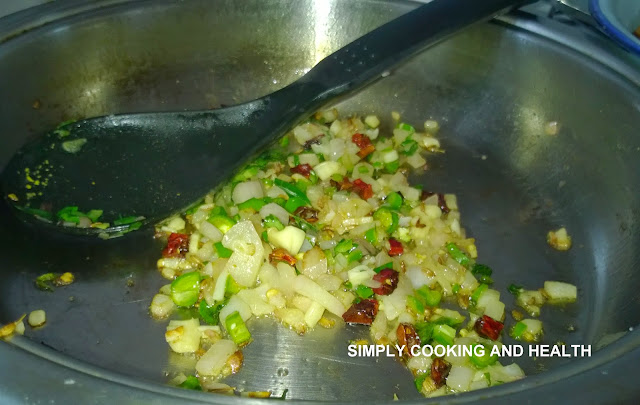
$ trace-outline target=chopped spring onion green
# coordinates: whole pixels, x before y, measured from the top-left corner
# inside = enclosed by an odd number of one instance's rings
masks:
[[[388,163],[384,163],[384,167],[386,172],[391,174],[396,173],[399,168],[399,160],[396,160]]]
[[[415,133],[415,128],[409,124],[405,123],[398,123],[397,128],[401,129],[410,133],[411,134]]]
[[[282,223],[275,215],[271,214],[270,214],[263,220],[263,224],[264,228],[270,228],[272,227],[280,231],[284,229],[284,225]]]
[[[228,303],[228,299],[218,303],[214,305],[209,305],[204,298],[200,303],[199,308],[199,314],[202,319],[208,324],[213,325],[218,325],[219,321],[219,316],[220,310]]]
[[[55,290],[52,287],[49,283],[56,279],[57,278],[57,274],[53,273],[46,273],[36,278],[35,283],[36,287],[41,290],[51,292]]]
[[[399,221],[399,217],[397,213],[393,211],[386,207],[382,207],[375,211],[373,216],[374,220],[378,220],[385,229],[388,234],[392,234],[398,227]]]
[[[415,328],[418,335],[422,344],[422,345],[426,345],[432,338],[434,328],[434,324],[427,322],[419,322],[415,324]]]
[[[230,297],[238,293],[242,288],[231,276],[228,276],[226,281],[225,294],[226,296]]]
[[[213,215],[208,218],[208,222],[215,226],[224,234],[236,224],[236,220],[228,216],[224,215]]]
[[[508,291],[516,297],[524,290],[522,286],[517,285],[513,284],[510,284],[508,288]]]
[[[510,336],[515,339],[519,340],[527,329],[527,325],[526,324],[522,322],[517,322],[511,330],[510,332]]]
[[[401,148],[402,146],[401,152],[405,155],[410,156],[414,154],[418,151],[419,147],[418,143],[415,141],[409,136],[406,140],[401,143]]]
[[[480,356],[481,355],[476,355],[476,350],[474,350],[470,359],[473,364],[479,368],[483,368],[493,364],[498,361],[498,354],[491,355],[491,347],[487,345],[480,345],[484,347],[484,354]]]
[[[337,253],[345,253],[349,252],[354,248],[354,244],[352,240],[350,239],[343,239],[335,246],[334,251]]]
[[[373,270],[375,273],[379,273],[384,269],[392,269],[393,271],[393,262],[390,262],[386,263],[373,269]]]
[[[489,266],[482,264],[477,263],[472,267],[471,272],[476,278],[480,283],[487,284],[492,284],[493,282],[491,277],[492,273],[492,269]]]
[[[410,310],[419,315],[423,314],[425,309],[424,304],[420,299],[415,297],[415,296],[410,295],[408,296],[407,297],[407,306]]]
[[[352,263],[353,262],[358,261],[363,258],[363,253],[362,251],[358,249],[354,249],[347,255],[347,259],[348,263]]]
[[[437,342],[443,345],[449,345],[453,344],[456,333],[456,329],[448,325],[444,324],[438,324],[433,326],[433,331],[432,338]]]
[[[482,294],[488,289],[488,285],[486,284],[480,284],[474,291],[471,296],[470,299],[473,303],[477,303]]]
[[[250,199],[245,201],[241,203],[237,206],[239,210],[252,210],[257,212],[258,211],[265,205],[270,202],[268,198],[264,198],[260,199],[256,198],[252,198]]]
[[[186,273],[176,278],[171,284],[171,297],[175,304],[182,307],[191,307],[197,302],[200,290],[200,282],[201,278],[199,272],[195,271],[193,272]]]
[[[102,210],[91,210],[85,215],[93,222],[97,222],[100,217],[102,216],[103,212]]]
[[[139,221],[140,217],[138,216],[125,216],[127,217],[122,217],[113,221],[113,224],[116,226],[133,224]]]
[[[391,208],[395,210],[397,210],[401,208],[403,201],[403,199],[401,195],[397,192],[392,192],[386,196],[385,203]]]
[[[375,227],[373,227],[365,232],[364,235],[364,239],[368,242],[375,246],[376,245],[378,244],[377,231]]]
[[[458,294],[458,292],[459,292],[461,288],[460,284],[456,284],[458,283],[452,285],[452,290],[453,294]]]
[[[445,245],[448,254],[456,261],[463,266],[468,267],[474,263],[472,261],[455,243],[451,242]]]
[[[80,217],[85,215],[78,211],[78,206],[67,206],[58,211],[57,216],[60,220],[68,222],[79,223]]]
[[[231,338],[235,344],[240,346],[249,342],[251,338],[251,335],[249,331],[241,317],[238,311],[235,311],[226,317],[225,322],[225,327]]]
[[[184,380],[181,384],[177,385],[182,388],[200,391],[202,390],[200,383],[197,377],[193,376],[188,376],[185,381]]]
[[[427,286],[423,286],[415,291],[417,297],[427,306],[435,307],[439,305],[442,297],[442,293],[440,291],[431,289]]]
[[[429,377],[429,374],[428,373],[424,373],[417,376],[414,381],[415,383],[416,389],[420,392],[422,389],[424,381]]]
[[[355,292],[356,292],[357,296],[361,298],[361,299],[365,299],[369,298],[374,295],[374,294],[373,290],[369,287],[362,285],[358,285]]]
[[[283,190],[288,196],[293,198],[297,198],[303,201],[307,204],[311,204],[306,194],[293,184],[284,181],[277,178],[274,180],[274,184]]]
[[[220,258],[228,258],[232,256],[233,251],[223,246],[221,242],[218,242],[213,245],[216,251],[216,252]]]
[[[284,207],[287,212],[292,213],[294,212],[300,207],[306,206],[308,204],[304,199],[296,197],[291,197],[285,202]]]

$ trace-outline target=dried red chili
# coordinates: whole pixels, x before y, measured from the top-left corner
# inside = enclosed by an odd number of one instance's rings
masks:
[[[352,136],[352,142],[358,146],[360,150],[357,154],[360,158],[364,158],[375,151],[375,146],[371,142],[368,136],[361,134],[357,133]]]
[[[293,173],[297,173],[309,179],[312,168],[309,164],[304,163],[306,164],[300,164],[291,168],[290,171]]]
[[[378,301],[371,299],[366,299],[354,304],[341,316],[345,322],[352,324],[359,324],[370,325],[376,317],[378,310]]]
[[[352,184],[353,184],[353,191],[357,193],[362,199],[366,200],[372,197],[373,196],[373,192],[372,187],[371,185],[365,182],[360,179],[356,179]]]
[[[431,377],[435,383],[437,387],[443,386],[452,366],[439,357],[433,360],[431,367]]]
[[[381,286],[373,289],[373,293],[380,295],[389,295],[394,291],[397,286],[399,278],[399,273],[396,271],[391,269],[385,268],[378,273],[373,276],[373,280],[380,282]]]
[[[318,221],[318,210],[310,207],[303,206],[298,208],[294,211],[294,215],[295,215],[301,218],[310,223],[314,223]]]
[[[478,318],[474,325],[474,329],[480,336],[488,338],[492,340],[497,340],[504,326],[504,324],[484,314],[481,318]]]
[[[421,342],[419,337],[413,325],[405,323],[400,323],[396,331],[396,335],[398,342],[400,346],[404,346],[402,349],[402,354],[407,357],[413,357],[411,353],[411,347],[416,346],[420,346]]]
[[[166,258],[169,257],[175,257],[184,256],[188,252],[189,246],[189,235],[177,233],[171,233],[168,239],[167,245],[162,252],[162,256]]]
[[[287,263],[292,266],[296,263],[297,260],[284,249],[280,248],[276,248],[269,256],[270,261],[273,265],[278,262],[283,262]]]
[[[388,252],[389,256],[397,256],[403,254],[404,250],[402,243],[393,238],[389,238],[389,241],[390,247]]]

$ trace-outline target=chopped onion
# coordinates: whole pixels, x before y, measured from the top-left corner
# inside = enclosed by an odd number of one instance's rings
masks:
[[[246,181],[248,182],[243,182],[236,185],[233,191],[232,197],[234,204],[239,204],[253,198],[259,199],[264,197],[264,193],[263,191],[261,182],[257,181]]]
[[[200,225],[199,231],[206,237],[211,241],[215,243],[222,241],[223,236],[222,232],[215,226],[207,221],[203,221]]]
[[[317,302],[329,311],[338,316],[342,316],[346,309],[342,303],[336,298],[321,287],[311,279],[304,275],[300,275],[295,278],[293,286],[296,292]]]
[[[577,287],[574,285],[562,282],[554,281],[545,281],[544,286],[544,291],[547,295],[551,303],[558,302],[572,302],[576,301],[577,297]]]
[[[234,342],[230,340],[223,339],[214,343],[198,361],[195,367],[199,375],[204,376],[215,376],[219,375],[225,366],[228,359],[237,351],[237,347]]]
[[[310,279],[316,280],[320,276],[327,273],[328,266],[326,257],[323,251],[318,247],[314,247],[305,253],[302,262],[301,273],[307,275]]]
[[[468,391],[475,372],[471,369],[467,367],[458,365],[453,365],[446,379],[446,385],[452,389],[457,392],[463,392]]]

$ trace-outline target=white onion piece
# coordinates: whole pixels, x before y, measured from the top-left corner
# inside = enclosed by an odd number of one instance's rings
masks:
[[[457,392],[461,392],[468,391],[475,372],[471,369],[465,366],[453,365],[446,379],[446,385],[452,389]]]
[[[331,249],[337,245],[337,241],[335,240],[328,240],[326,241],[322,241],[317,245],[323,250],[327,250]]]
[[[272,186],[267,190],[266,195],[267,197],[274,198],[282,197],[283,198],[287,195],[286,192],[279,187],[275,186]]]
[[[293,287],[296,292],[317,302],[324,307],[330,312],[338,316],[342,316],[346,309],[342,303],[336,298],[321,287],[311,279],[304,275],[299,275],[294,279]]]
[[[422,270],[419,266],[409,266],[406,271],[406,275],[409,279],[414,288],[417,289],[425,285],[430,286],[434,283],[435,279],[427,276]]]
[[[312,329],[322,317],[325,310],[325,308],[317,302],[313,301],[308,309],[305,313],[304,319],[306,324]]]
[[[320,276],[327,273],[328,266],[326,257],[323,251],[319,247],[315,247],[306,252],[302,260],[301,273],[305,275],[314,280]]]
[[[200,224],[200,228],[199,231],[206,237],[211,241],[215,243],[222,241],[223,236],[222,232],[216,227],[212,224],[206,221],[202,221]]]
[[[336,161],[344,155],[345,149],[345,142],[343,139],[335,138],[329,142],[329,152],[328,156],[326,156],[329,160]]]
[[[227,263],[225,268],[237,283],[245,287],[251,287],[255,283],[257,275],[263,260],[264,249],[260,238],[257,233],[253,224],[250,221],[246,220],[237,223],[227,231],[222,240],[222,244],[233,252]]]
[[[289,222],[289,214],[284,208],[279,205],[275,203],[270,203],[263,206],[260,210],[260,216],[264,219],[270,215],[274,215],[283,225],[287,225]]]
[[[269,314],[273,312],[275,308],[274,306],[266,302],[261,298],[260,293],[257,289],[243,289],[238,292],[238,296],[250,307],[252,313],[256,316],[260,316]]]
[[[264,194],[261,182],[257,181],[248,181],[237,184],[233,191],[232,196],[233,201],[235,204],[239,204],[253,198],[263,198]]]
[[[230,356],[234,354],[237,350],[237,348],[233,341],[224,339],[222,339],[213,344],[203,356],[198,361],[195,368],[199,375],[206,376],[216,376],[220,374]]]
[[[323,274],[318,277],[315,281],[324,289],[328,291],[335,291],[339,289],[343,281],[338,277],[334,275],[327,274]]]

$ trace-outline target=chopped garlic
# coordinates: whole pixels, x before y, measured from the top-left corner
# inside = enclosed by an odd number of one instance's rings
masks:
[[[44,325],[46,322],[46,314],[44,310],[35,310],[30,313],[28,317],[28,322],[31,327],[38,327]]]
[[[364,120],[365,124],[371,128],[376,128],[380,125],[380,121],[377,116],[373,115],[370,115],[364,118],[366,119]]]
[[[572,242],[571,238],[568,234],[566,228],[563,227],[555,231],[548,232],[547,237],[547,241],[550,246],[557,250],[564,251],[569,250],[571,246]]]
[[[190,353],[194,352],[199,348],[201,335],[199,328],[200,325],[198,320],[194,318],[183,321],[172,320],[167,327],[165,338],[174,352],[179,353]]]

